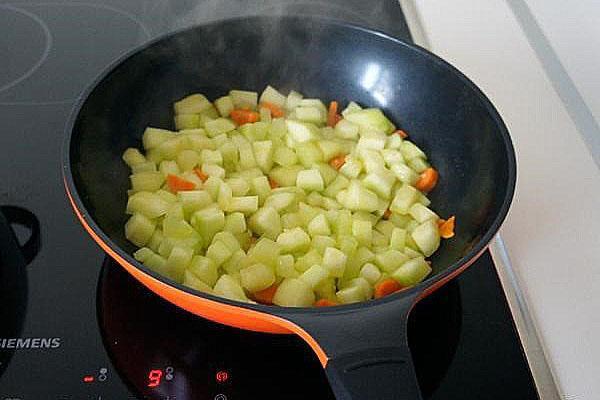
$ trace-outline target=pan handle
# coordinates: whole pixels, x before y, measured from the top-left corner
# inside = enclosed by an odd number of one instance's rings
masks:
[[[365,305],[352,310],[335,312],[334,309],[318,314],[302,314],[285,316],[305,330],[327,355],[328,360],[325,366],[325,371],[333,391],[337,400],[421,400],[422,398],[407,340],[407,327],[408,315],[418,296],[418,292],[394,296],[387,301],[379,304]]]

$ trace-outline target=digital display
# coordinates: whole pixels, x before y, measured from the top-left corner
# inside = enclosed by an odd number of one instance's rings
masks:
[[[148,378],[148,382],[147,386],[151,388],[153,388],[159,386],[161,382],[163,374],[163,371],[154,369],[149,372]]]

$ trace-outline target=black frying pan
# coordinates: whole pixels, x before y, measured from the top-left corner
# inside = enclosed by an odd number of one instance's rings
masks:
[[[425,50],[377,32],[323,19],[292,17],[251,17],[213,23],[178,32],[145,45],[119,60],[97,79],[79,101],[68,128],[63,168],[67,193],[79,219],[95,240],[132,275],[164,298],[193,313],[233,326],[268,332],[294,332],[303,337],[313,348],[326,371],[334,392],[339,399],[419,399],[420,395],[406,339],[406,317],[414,304],[469,266],[484,250],[497,231],[509,208],[515,185],[515,156],[507,130],[493,106],[475,85],[450,65]],[[458,223],[455,237],[445,242],[432,258],[433,274],[417,286],[378,300],[323,309],[291,308],[244,304],[198,292],[164,278],[135,261],[131,254],[134,248],[124,237],[125,210],[129,170],[120,158],[127,146],[141,147],[141,134],[147,125],[172,128],[171,103],[193,92],[201,92],[213,99],[235,88],[261,90],[268,84],[285,90],[298,89],[308,96],[380,107],[425,150],[440,174],[440,183],[429,196],[440,215],[456,215]]]

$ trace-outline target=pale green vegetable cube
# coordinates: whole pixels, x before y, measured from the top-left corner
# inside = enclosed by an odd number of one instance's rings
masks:
[[[415,203],[409,208],[409,213],[417,222],[422,223],[430,219],[436,221],[439,219],[439,216],[434,212],[422,204],[420,203]]]
[[[319,235],[314,235],[311,244],[311,248],[315,249],[317,251],[321,254],[323,254],[326,248],[329,247],[335,247],[336,245],[336,240],[329,236]]]
[[[322,258],[320,253],[315,249],[310,249],[307,253],[297,258],[295,265],[295,269],[300,272],[303,272],[309,269],[313,265],[322,263]]]
[[[178,239],[183,239],[197,235],[197,234],[189,223],[182,219],[175,217],[171,217],[167,216],[163,221],[163,232],[164,236],[173,238]]]
[[[352,214],[347,210],[342,210],[337,213],[337,218],[335,222],[335,232],[337,236],[348,235],[352,235]]]
[[[213,289],[214,294],[233,300],[248,302],[249,300],[246,295],[244,291],[238,282],[231,275],[225,274],[218,279]]]
[[[232,143],[233,142],[228,141],[220,146],[218,149],[221,155],[222,159],[222,164],[225,169],[229,171],[235,170],[237,165],[239,162],[239,155],[238,151],[237,146]]]
[[[358,276],[361,268],[365,263],[370,262],[374,260],[374,253],[368,248],[363,246],[358,248],[351,257],[349,257],[343,278],[345,280],[349,280]]]
[[[397,150],[401,147],[403,140],[400,136],[401,135],[393,134],[387,137],[386,148],[388,149],[392,149]]]
[[[273,161],[278,164],[282,166],[291,166],[297,163],[298,159],[295,151],[287,147],[283,146],[275,149],[273,156]]]
[[[323,256],[322,266],[328,270],[330,276],[335,277],[343,277],[344,271],[348,257],[345,253],[333,247],[329,247],[325,249]]]
[[[410,185],[414,185],[420,176],[407,165],[403,164],[396,164],[391,167],[392,172],[393,172],[397,179],[406,184]]]
[[[164,240],[164,236],[161,229],[160,228],[156,228],[153,234],[150,239],[147,243],[147,247],[149,247],[152,251],[157,252],[158,252],[159,247],[163,240]]]
[[[349,114],[362,109],[362,107],[353,101],[351,101],[347,106],[341,113],[344,118]]]
[[[334,131],[337,136],[344,139],[350,139],[354,140],[358,138],[359,126],[353,123],[346,119],[341,119],[335,126]]]
[[[232,98],[229,96],[225,96],[218,98],[214,103],[219,113],[222,117],[228,117],[233,110],[234,106]]]
[[[280,255],[281,249],[278,243],[277,243],[272,240],[262,237],[248,252],[248,261],[256,263],[262,263],[271,267],[274,268],[276,267],[277,259]]]
[[[406,228],[406,226],[411,222],[409,221],[413,221],[412,217],[408,214],[404,215],[392,212],[391,216],[388,220],[393,223],[396,227],[402,228]]]
[[[370,246],[372,239],[372,225],[371,221],[361,220],[354,219],[352,223],[352,234],[358,241],[359,245],[364,246]]]
[[[179,175],[181,172],[179,168],[179,166],[177,162],[173,160],[165,160],[160,162],[159,166],[159,170],[163,175],[166,179],[166,176],[171,175]]]
[[[317,144],[312,142],[306,142],[300,143],[296,146],[296,151],[298,159],[302,165],[306,168],[310,168],[315,164],[323,161],[324,160],[322,152]]]
[[[240,244],[235,236],[230,232],[227,231],[217,232],[213,238],[213,243],[219,241],[226,245],[233,253],[240,249]]]
[[[225,216],[224,230],[230,232],[234,234],[239,234],[247,230],[245,215],[240,212],[235,212],[229,214]]]
[[[206,256],[211,259],[215,262],[216,266],[220,266],[222,264],[233,254],[233,251],[222,242],[220,241],[216,241],[211,244],[208,248],[206,252]]]
[[[374,150],[366,148],[358,148],[358,154],[363,164],[363,169],[368,173],[380,172],[380,171],[385,169],[385,162],[379,151]]]
[[[288,214],[284,214],[281,216],[281,220],[282,228],[285,229],[290,229],[303,226],[303,221],[299,214],[297,213],[286,213]]]
[[[361,268],[360,272],[360,276],[366,280],[369,284],[374,285],[379,280],[381,276],[381,272],[378,267],[371,263],[367,263]]]
[[[419,157],[414,157],[416,158],[413,158],[408,161],[408,165],[417,173],[421,173],[425,170],[430,167],[429,163],[423,159]]]
[[[258,196],[259,200],[259,204],[264,204],[266,197],[270,194],[271,190],[269,183],[268,178],[264,176],[253,178],[251,180],[251,185],[252,193]]]
[[[270,195],[265,201],[264,206],[274,208],[278,212],[286,211],[293,208],[297,205],[297,198],[294,193],[286,192],[278,192]]]
[[[261,263],[257,263],[240,270],[241,281],[242,287],[251,292],[257,292],[266,289],[275,283],[275,274],[271,268]]]
[[[366,300],[365,294],[362,288],[357,286],[351,286],[340,290],[336,293],[336,297],[338,302],[342,304],[347,304],[359,302]]]
[[[423,257],[418,257],[410,259],[406,262],[393,273],[391,277],[400,283],[402,286],[407,287],[415,285],[425,279],[431,272],[431,268],[427,262],[425,261]]]
[[[217,267],[212,259],[207,257],[196,255],[192,259],[188,269],[189,273],[190,272],[207,285],[213,287],[217,280],[219,276]]]
[[[431,204],[431,201],[422,193],[420,193],[418,197],[418,202],[427,207]]]
[[[329,276],[329,270],[328,270],[317,264],[315,264],[308,269],[300,275],[299,279],[303,280],[305,282],[313,289],[314,289],[324,282]]]
[[[393,230],[395,226],[393,223],[387,220],[381,220],[375,225],[375,229],[382,234],[387,238],[390,238]]]
[[[249,108],[253,110],[256,109],[258,100],[258,93],[252,91],[232,90],[229,92],[229,96],[230,96],[236,109],[243,108]]]
[[[297,278],[299,275],[294,266],[295,261],[293,256],[290,254],[287,254],[278,256],[278,262],[276,268],[276,273],[279,277],[286,278]]]
[[[407,214],[410,208],[418,199],[419,191],[413,187],[407,184],[405,184],[398,189],[394,198],[390,206],[390,210],[397,213],[402,214]]]
[[[395,182],[395,178],[393,174],[386,170],[380,170],[380,171],[368,174],[362,181],[363,184],[366,188],[371,190],[381,197],[386,199],[390,199],[392,188]]]
[[[221,178],[221,179],[225,177],[226,176],[226,172],[221,166],[214,164],[209,164],[203,163],[201,167],[201,169],[206,175]]]
[[[400,151],[398,151],[394,149],[385,149],[381,151],[381,154],[387,166],[390,168],[394,165],[400,164],[404,164],[404,159]],[[398,135],[393,135],[396,136]]]
[[[378,209],[379,204],[379,200],[376,194],[362,186],[358,180],[352,180],[342,201],[337,200],[348,209],[356,211],[361,210],[372,212]]]
[[[314,291],[319,299],[327,299],[333,301],[337,301],[336,294],[336,283],[334,278],[329,278],[316,287]]]
[[[390,248],[396,250],[400,251],[404,251],[406,240],[407,233],[405,229],[394,227],[391,234],[390,241]]]
[[[164,142],[171,138],[175,137],[176,133],[169,130],[147,127],[144,132],[142,140],[144,149],[148,150],[156,148]]]
[[[321,108],[315,107],[299,106],[294,109],[296,117],[299,121],[308,122],[318,124],[324,123],[326,119],[326,115]]]
[[[360,127],[361,131],[373,131],[382,132],[386,134],[390,134],[395,130],[395,126],[391,122],[383,113],[380,109],[374,108],[368,108],[345,114],[344,118],[357,125]]]
[[[239,271],[242,267],[247,266],[247,258],[246,253],[241,249],[237,249],[239,250],[234,251],[231,257],[221,265],[221,269],[222,269],[228,274],[234,276],[239,273]]]
[[[224,182],[231,188],[233,196],[243,196],[247,194],[250,190],[250,186],[247,180],[242,178],[229,178]]]
[[[391,249],[377,254],[375,254],[375,263],[384,271],[389,273],[393,273],[398,267],[408,260],[408,257],[401,252],[396,250]]]
[[[264,173],[268,173],[271,169],[273,165],[273,142],[270,140],[263,141],[257,141],[252,143],[254,154],[255,159],[258,166]]]
[[[153,192],[160,189],[165,179],[162,173],[158,172],[141,172],[129,176],[132,186],[132,190],[136,192],[143,191]]]
[[[185,270],[191,262],[193,256],[194,250],[190,248],[175,246],[172,250],[167,260],[167,265],[171,271],[172,276],[179,282],[182,282],[183,276]]]
[[[273,299],[273,303],[280,306],[301,307],[307,307],[312,306],[315,300],[315,296],[311,287],[306,283],[304,281],[297,278],[285,278],[278,287]]]
[[[181,171],[189,171],[193,169],[200,162],[200,158],[197,152],[193,150],[182,150],[177,156],[176,160],[179,167]]]
[[[337,210],[342,208],[341,204],[340,204],[335,200],[327,197],[323,197],[322,202],[322,207],[328,210]]]
[[[275,105],[281,108],[285,108],[286,97],[274,88],[268,85],[264,90],[261,95],[259,100],[262,104],[262,102],[267,102]]]
[[[371,299],[373,296],[373,288],[368,280],[361,276],[353,279],[348,282],[348,287],[357,287],[361,289],[363,293],[365,300]]]
[[[234,123],[230,120],[225,118],[218,118],[213,120],[207,121],[204,125],[205,130],[206,130],[209,137],[214,137],[221,134],[227,133],[233,131],[236,127]]]
[[[174,103],[174,110],[176,114],[195,114],[200,113],[212,107],[212,105],[208,99],[204,95],[200,94],[192,94]]]
[[[295,186],[298,174],[303,168],[299,165],[293,165],[289,167],[284,167],[282,166],[273,168],[269,173],[269,177],[274,181],[280,186],[284,187],[289,186]]]
[[[305,190],[312,191],[322,191],[324,188],[324,182],[318,169],[309,169],[307,170],[302,170],[298,172],[296,180],[296,186]]]
[[[126,212],[129,214],[139,213],[151,219],[157,218],[163,215],[168,211],[170,204],[154,193],[148,192],[138,192],[130,196],[127,203]]]
[[[305,251],[309,248],[310,244],[310,238],[308,234],[301,228],[297,227],[292,229],[287,230],[278,235],[277,240],[277,244],[279,244],[283,252],[291,253]]]
[[[324,195],[333,198],[342,190],[347,188],[351,182],[347,178],[342,175],[338,175],[327,187],[324,192]]]
[[[221,210],[216,207],[209,207],[204,209],[197,211],[192,214],[191,221],[192,226],[197,230],[206,242],[210,242],[215,234],[223,229],[225,222],[225,216],[222,210]]]
[[[142,155],[140,151],[138,149],[134,148],[130,148],[126,149],[122,156],[122,158],[129,167],[132,167],[141,164],[145,163],[147,161],[144,155]]]
[[[410,247],[405,247],[404,252],[404,254],[408,256],[410,258],[423,257],[423,255],[421,252]],[[411,235],[407,235],[407,243],[409,239],[411,240],[413,239],[409,236]],[[415,247],[417,247],[416,244]]]
[[[218,150],[216,150],[205,149],[201,151],[201,160],[203,164],[211,164],[223,166],[223,158],[221,152]]]
[[[414,229],[410,235],[421,251],[427,258],[434,253],[439,247],[440,243],[440,236],[437,224],[434,220],[428,220],[423,223],[419,225]]]
[[[227,183],[222,183],[219,187],[219,191],[217,200],[219,208],[225,211],[230,211],[230,204],[233,197],[232,190]]]
[[[256,161],[252,147],[252,145],[246,139],[242,137],[238,137],[237,142],[238,149],[239,153],[239,168],[244,169],[248,169],[253,168],[257,166]]]
[[[214,143],[216,149],[217,148],[218,148],[226,143],[231,143],[227,134],[226,133],[222,133],[212,138],[212,142]]]
[[[419,158],[426,159],[426,155],[420,148],[413,143],[407,140],[403,140],[400,150],[405,160],[409,161],[414,158]]]
[[[348,257],[353,257],[356,252],[358,248],[358,241],[352,236],[346,235],[342,235],[344,236],[339,236],[337,241],[339,249]]]
[[[137,213],[132,215],[129,219],[125,225],[125,234],[126,238],[137,246],[142,247],[147,244],[155,230],[155,224],[152,220],[141,214]]]
[[[326,218],[323,214],[319,214],[311,220],[307,227],[309,234],[313,237],[317,235],[330,235],[331,231],[328,222]]]
[[[155,172],[157,171],[156,164],[152,161],[148,161],[132,166],[131,169],[132,173],[134,174],[142,172]]]
[[[344,147],[339,141],[329,140],[318,140],[317,144],[322,154],[322,158],[324,161],[328,161],[332,158],[339,155],[344,154]]]
[[[265,205],[254,213],[249,219],[248,224],[251,230],[259,235],[263,235],[271,239],[275,239],[281,233],[282,229],[281,219],[276,209],[270,206]]]
[[[214,202],[218,200],[218,199],[220,187],[224,182],[221,178],[214,176],[209,176],[209,177],[205,182],[203,186],[205,190],[209,193]]]
[[[291,110],[297,107],[300,103],[303,97],[303,95],[293,90],[291,90],[287,97],[285,105],[286,109]]]
[[[206,293],[212,294],[213,292],[212,288],[204,282],[197,277],[192,273],[186,270],[184,273],[183,284],[184,285],[193,289]]]
[[[297,143],[301,143],[318,139],[319,135],[319,128],[315,125],[311,123],[308,123],[287,119],[286,124],[288,135],[293,141]]]
[[[199,114],[179,114],[174,116],[174,120],[175,126],[177,130],[192,129],[201,127],[201,119]]]
[[[151,249],[146,247],[142,247],[133,253],[134,258],[138,261],[144,263],[144,261],[150,257],[155,254]]]
[[[384,248],[388,246],[389,244],[389,239],[384,235],[379,232],[374,230],[372,233],[372,245],[375,251],[375,248]]]
[[[343,165],[340,169],[339,172],[347,177],[352,179],[357,178],[362,170],[362,162],[354,157],[347,156]]]
[[[259,201],[258,196],[241,196],[239,197],[234,197],[230,200],[229,205],[227,209],[228,212],[237,212],[235,211],[241,212],[245,214],[250,214],[258,210],[258,205]]]
[[[360,138],[357,144],[357,148],[362,149],[379,150],[383,150],[385,146],[387,136],[383,133],[376,131],[365,131],[361,133]]]

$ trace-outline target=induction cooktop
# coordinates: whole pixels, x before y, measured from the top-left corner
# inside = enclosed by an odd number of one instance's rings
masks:
[[[326,16],[377,29],[406,40],[411,40],[400,6],[395,1],[293,1],[147,0],[79,2],[64,1],[44,2],[24,0],[0,4],[0,52],[3,62],[0,72],[0,150],[0,400],[75,399],[111,400],[138,399],[176,400],[279,399],[333,399],[320,363],[307,345],[296,336],[262,334],[225,327],[186,313],[144,289],[98,248],[75,219],[63,190],[60,165],[64,126],[79,94],[111,61],[132,48],[162,34],[201,22],[252,14],[304,14]],[[532,399],[539,398],[490,255],[486,253],[461,276],[417,305],[410,316],[409,341],[424,399]]]

